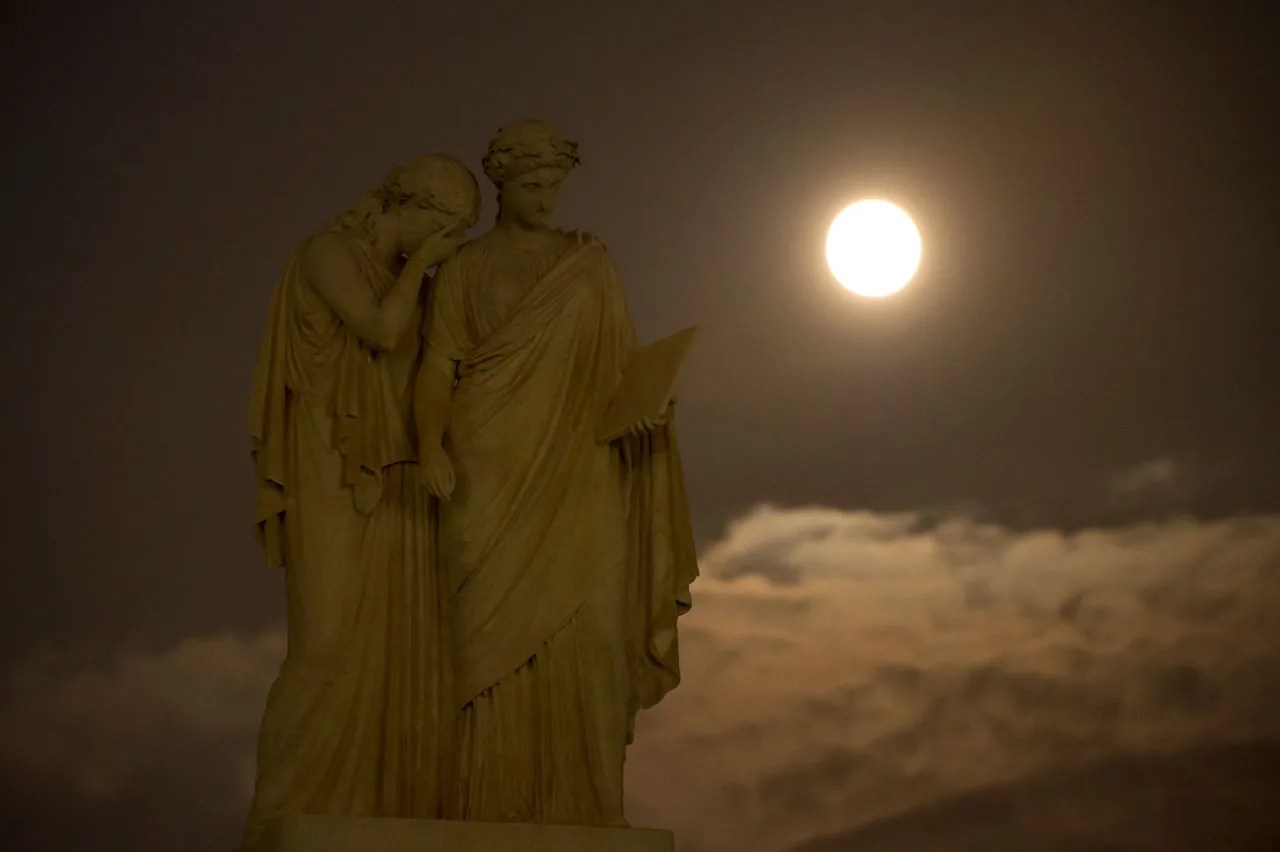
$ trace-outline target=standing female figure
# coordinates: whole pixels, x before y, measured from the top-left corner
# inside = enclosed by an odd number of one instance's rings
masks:
[[[421,471],[426,488],[441,499],[440,552],[455,640],[455,704],[460,712],[457,765],[445,812],[455,819],[623,826],[623,758],[637,710],[654,704],[679,680],[675,617],[687,608],[696,562],[673,425],[644,421],[620,442],[598,443],[595,431],[636,342],[618,275],[603,244],[585,234],[561,232],[546,225],[561,182],[577,161],[576,146],[541,122],[519,122],[499,130],[484,161],[485,172],[499,189],[500,218],[492,230],[467,245],[438,271],[426,357],[418,383]]]
[[[445,640],[435,568],[433,503],[419,485],[411,393],[421,356],[422,289],[425,272],[453,254],[479,210],[475,177],[454,158],[433,154],[391,171],[379,188],[296,250],[278,284],[255,378],[249,417],[257,479],[257,524],[269,566],[285,568],[288,630],[287,656],[270,691],[259,737],[257,785],[244,842],[252,848],[269,818],[299,813],[371,816],[439,816],[444,744],[452,734],[452,707],[442,710],[448,671],[441,656]]]

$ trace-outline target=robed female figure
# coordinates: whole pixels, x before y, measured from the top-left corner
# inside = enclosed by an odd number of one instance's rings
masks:
[[[600,443],[594,433],[636,342],[617,272],[605,247],[592,236],[547,227],[560,182],[577,161],[576,146],[541,122],[520,122],[499,130],[484,161],[485,172],[499,189],[500,220],[491,231],[465,246],[438,270],[418,396],[422,480],[440,498],[440,556],[454,636],[454,702],[459,714],[455,771],[446,798],[446,815],[459,819],[623,826],[623,758],[638,709],[655,703],[679,681],[676,617],[687,609],[696,562],[673,423],[642,421],[621,441]]]
[[[277,287],[255,379],[249,418],[257,480],[257,524],[269,566],[285,568],[288,638],[287,656],[268,697],[258,743],[256,789],[244,841],[246,850],[258,843],[269,820],[292,813],[435,818],[441,814],[442,775],[452,763],[445,750],[453,735],[453,712],[445,655],[447,632],[434,549],[434,501],[420,487],[411,395],[414,377],[420,365],[425,273],[454,252],[479,211],[476,180],[460,162],[434,154],[392,171],[379,188],[295,251]]]

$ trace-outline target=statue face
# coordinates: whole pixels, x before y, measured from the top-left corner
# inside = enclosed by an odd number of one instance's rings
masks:
[[[558,192],[566,172],[556,167],[544,167],[522,175],[505,182],[502,186],[502,215],[526,227],[540,227],[546,224],[554,210]]]

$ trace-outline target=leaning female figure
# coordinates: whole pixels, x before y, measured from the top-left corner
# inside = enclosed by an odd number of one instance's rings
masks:
[[[268,698],[259,738],[257,783],[243,848],[258,842],[268,819],[296,813],[427,817],[438,816],[443,742],[450,732],[440,716],[440,697],[447,688],[432,535],[434,506],[418,485],[411,392],[421,353],[422,284],[427,270],[453,254],[478,212],[478,190],[472,173],[453,158],[433,154],[391,171],[380,188],[296,250],[278,284],[255,378],[250,420],[257,479],[257,522],[269,567],[285,567],[288,653]]]

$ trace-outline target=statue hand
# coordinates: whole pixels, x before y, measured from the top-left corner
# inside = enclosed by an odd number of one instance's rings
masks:
[[[456,483],[454,468],[445,450],[438,446],[423,453],[419,464],[420,482],[432,496],[442,500],[449,500]]]
[[[409,259],[409,264],[415,264],[423,270],[436,266],[454,255],[465,239],[465,232],[460,227],[447,231],[441,229],[428,236]]]
[[[668,402],[658,418],[643,417],[630,427],[629,434],[633,436],[640,436],[649,434],[658,428],[666,425],[670,422],[676,400],[672,398]]]
[[[630,427],[629,433],[633,436],[640,436],[648,434],[667,423],[667,417],[663,416],[655,419],[647,417],[642,418]]]

